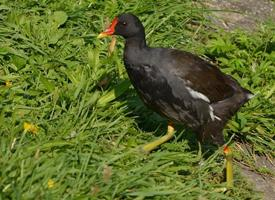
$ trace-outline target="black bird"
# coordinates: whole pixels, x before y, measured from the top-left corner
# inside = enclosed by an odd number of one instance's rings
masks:
[[[98,38],[114,35],[119,35],[125,38],[124,61],[127,72],[134,87],[145,104],[156,112],[165,117],[169,120],[168,129],[167,134],[159,139],[144,146],[142,150],[149,152],[168,140],[173,137],[174,130],[173,126],[173,122],[186,124],[190,128],[196,133],[200,141],[210,140],[212,143],[220,145],[224,144],[224,140],[222,132],[224,127],[229,119],[237,112],[239,108],[253,96],[251,92],[241,87],[239,83],[230,76],[223,73],[215,66],[208,62],[193,54],[175,49],[163,48],[151,48],[146,44],[144,27],[139,19],[133,14],[126,13],[120,15],[114,19],[109,27],[103,32],[99,34]]]

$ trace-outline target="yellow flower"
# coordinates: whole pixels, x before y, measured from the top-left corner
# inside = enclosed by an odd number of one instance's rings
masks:
[[[24,131],[28,132],[26,131],[28,131],[34,134],[37,134],[38,130],[37,126],[33,124],[26,122],[24,122],[23,128],[24,126]]]
[[[49,179],[47,183],[48,187],[49,188],[53,188],[55,184],[55,182],[51,179]]]
[[[12,86],[12,82],[10,81],[6,81],[5,84],[6,87],[11,87]]]

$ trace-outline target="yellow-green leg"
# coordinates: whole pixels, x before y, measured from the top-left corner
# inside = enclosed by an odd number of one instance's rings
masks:
[[[142,148],[144,152],[148,153],[160,146],[162,144],[166,142],[172,138],[174,134],[175,130],[173,125],[170,121],[168,124],[167,132],[166,135],[165,135],[158,139],[154,141],[147,144]]]
[[[224,149],[225,158],[226,162],[226,175],[227,189],[229,189],[233,187],[233,158],[231,149],[227,146],[225,146]]]

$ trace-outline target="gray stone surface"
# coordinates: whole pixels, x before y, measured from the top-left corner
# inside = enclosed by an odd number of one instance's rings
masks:
[[[226,0],[207,0],[202,3],[213,11],[211,16],[211,20],[218,25],[226,29],[231,30],[237,28],[243,28],[249,30],[253,30],[258,24],[263,22],[267,20],[275,20],[275,2],[267,0],[230,0],[232,1]]]

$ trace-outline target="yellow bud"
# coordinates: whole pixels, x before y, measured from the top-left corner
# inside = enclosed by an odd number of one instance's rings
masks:
[[[55,182],[51,179],[49,179],[47,183],[48,187],[49,188],[53,188],[55,184]]]
[[[24,125],[23,126],[25,131],[27,132],[28,131],[34,134],[37,134],[38,130],[37,126],[35,126],[35,125],[30,123],[24,122]]]
[[[6,81],[5,84],[6,87],[11,87],[12,86],[12,82],[10,81]]]

